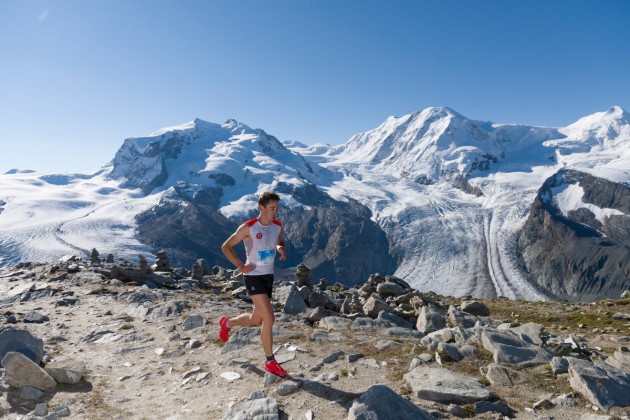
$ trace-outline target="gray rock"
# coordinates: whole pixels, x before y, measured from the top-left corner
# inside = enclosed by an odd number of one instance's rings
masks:
[[[476,316],[467,313],[458,309],[454,305],[450,305],[447,314],[448,322],[451,327],[455,327],[470,328],[474,327],[478,319]]]
[[[327,383],[335,381],[337,381],[339,378],[338,374],[334,373],[326,373],[320,375],[313,379],[313,381],[318,382],[322,382]]]
[[[345,330],[349,328],[352,323],[352,319],[345,318],[338,316],[329,316],[322,318],[319,322],[318,326],[329,331],[332,330]]]
[[[276,400],[270,396],[265,398],[258,398],[246,401],[233,407],[223,418],[223,420],[278,420],[279,418],[278,406]]]
[[[550,401],[556,406],[569,407],[576,407],[581,404],[580,400],[572,393],[568,393],[566,394],[562,394]]]
[[[461,304],[461,310],[470,314],[478,316],[489,316],[490,314],[489,308],[483,302],[477,301],[463,301]]]
[[[511,334],[489,329],[485,329],[482,333],[482,343],[485,349],[493,353],[494,360],[496,364],[516,365],[523,367],[527,367],[538,366],[550,362],[554,355],[548,350],[542,347],[537,346],[520,339]]]
[[[412,329],[413,325],[408,321],[400,317],[393,313],[386,311],[381,311],[378,315],[377,319],[383,320],[391,323],[401,328],[405,328]]]
[[[524,383],[531,380],[531,376],[525,373],[514,370],[502,365],[494,364],[487,365],[487,372],[485,375],[490,382],[492,386],[513,386],[516,384]]]
[[[70,411],[68,407],[64,405],[57,406],[55,413],[58,417],[66,417],[70,416]]]
[[[149,317],[153,320],[158,319],[156,318],[170,317],[181,314],[184,309],[188,308],[188,304],[184,302],[176,301],[169,301],[153,309]]]
[[[454,361],[460,361],[463,357],[459,350],[459,346],[457,344],[445,343],[440,342],[437,349],[439,352],[444,354]]]
[[[455,341],[455,334],[449,328],[445,328],[438,331],[431,332],[420,340],[421,344],[427,348],[430,352],[437,350],[439,343],[450,343]]]
[[[26,323],[43,323],[49,321],[49,317],[46,315],[40,313],[40,312],[32,310],[34,311],[32,311],[27,312],[24,316],[23,321]]]
[[[274,295],[275,300],[282,304],[284,308],[283,311],[289,314],[298,314],[308,308],[305,302],[300,293],[295,286],[291,284],[292,285],[283,286],[279,287],[275,290]]]
[[[423,353],[418,356],[418,357],[423,363],[427,363],[432,361],[433,359],[432,355],[427,353]]]
[[[42,417],[47,415],[48,413],[48,407],[46,403],[41,403],[37,404],[33,413],[37,416],[38,416]]]
[[[351,330],[356,331],[372,332],[381,331],[394,326],[391,322],[383,320],[374,319],[366,318],[358,318],[351,324]]]
[[[479,352],[479,348],[475,346],[466,344],[460,347],[459,346],[459,351],[462,356],[465,357],[472,357],[478,354]]]
[[[403,420],[414,420],[435,419],[430,413],[418,407],[389,388],[384,385],[373,385],[357,399],[353,403],[348,413],[348,420],[386,420],[390,419]]]
[[[380,350],[384,350],[394,348],[400,346],[400,343],[390,340],[379,340],[375,343],[375,347]]]
[[[569,363],[567,359],[564,357],[553,357],[551,361],[550,362],[552,373],[557,375],[560,374],[564,374],[568,372]]]
[[[382,296],[399,296],[405,294],[405,289],[397,283],[386,281],[377,285],[377,292]]]
[[[54,362],[47,364],[44,369],[48,374],[54,378],[57,383],[64,384],[77,384],[82,378],[86,367],[80,362],[72,360],[65,360],[67,361]]]
[[[298,382],[290,380],[286,380],[278,387],[277,391],[278,395],[285,396],[297,392],[300,387],[301,384]]]
[[[260,329],[253,327],[243,327],[235,330],[231,333],[228,341],[221,349],[220,353],[224,354],[238,350],[239,350],[259,340],[260,334]]]
[[[202,327],[206,325],[206,318],[200,315],[192,315],[185,320],[182,325],[182,331],[186,331]]]
[[[44,396],[44,392],[34,387],[29,386],[25,386],[20,389],[20,391],[19,398],[27,400],[36,401],[40,399]]]
[[[487,400],[493,397],[493,394],[476,380],[462,375],[444,368],[425,366],[419,366],[404,375],[404,379],[411,387],[416,397],[445,404],[453,403],[458,404],[467,404]]]
[[[345,352],[343,351],[337,351],[325,357],[322,361],[322,363],[328,364],[338,360],[340,357],[345,355]]]
[[[46,391],[54,389],[56,385],[56,380],[40,367],[27,357],[21,353],[15,352],[8,352],[2,360],[2,365],[5,369],[5,382],[12,386],[17,387],[29,386]]]
[[[295,359],[296,357],[296,352],[291,352],[283,354],[278,354],[275,356],[276,360],[279,364],[282,364]]]
[[[475,413],[479,413],[494,412],[499,413],[504,416],[511,418],[516,414],[516,411],[511,408],[501,401],[497,402],[481,401],[474,404]]]
[[[446,316],[445,311],[436,307],[433,305],[426,305],[428,306],[423,306],[417,320],[416,326],[417,330],[424,333],[428,333],[440,330],[446,328]]]
[[[353,363],[364,357],[365,356],[361,353],[353,353],[355,354],[350,354],[346,356],[347,361],[351,363]]]
[[[336,342],[343,341],[345,337],[342,333],[338,332],[334,332],[328,333],[321,331],[314,331],[309,338],[310,341],[323,342]]]
[[[598,362],[593,363],[588,361],[571,357],[567,357],[569,364],[568,375],[569,373],[569,382],[573,390],[581,394],[591,403],[605,409],[609,409],[613,407],[630,407],[630,375],[604,363]]]
[[[2,360],[8,352],[20,352],[26,356],[35,363],[39,364],[43,357],[43,340],[34,336],[29,332],[25,330],[21,330],[13,327],[7,327],[0,329],[0,360]]]
[[[387,335],[399,337],[410,337],[418,339],[422,339],[425,335],[425,334],[416,330],[407,328],[397,327],[391,327],[393,328],[388,328],[383,331]]]
[[[621,346],[619,350],[614,352],[612,357],[611,356],[606,359],[606,363],[623,371],[630,374],[630,350],[626,347]]]
[[[300,315],[301,318],[306,320],[312,323],[319,321],[324,318],[329,316],[333,316],[340,317],[336,313],[325,309],[321,307],[316,307],[318,308],[313,308],[303,312]]]
[[[541,345],[545,343],[542,337],[544,328],[544,326],[539,324],[530,322],[510,329],[514,334],[523,340],[528,342],[532,344]]]
[[[316,291],[312,291],[308,296],[308,304],[311,308],[320,307],[325,307],[327,303],[328,299],[328,297],[326,294],[317,292]],[[302,296],[301,294],[300,292],[300,296]]]
[[[378,314],[382,311],[390,312],[394,312],[394,309],[383,300],[373,295],[367,299],[367,300],[363,306],[363,312],[368,316],[374,319],[377,318]]]
[[[150,307],[140,303],[134,303],[121,310],[117,317],[120,318],[124,318],[129,316],[135,318],[145,318],[150,311]]]

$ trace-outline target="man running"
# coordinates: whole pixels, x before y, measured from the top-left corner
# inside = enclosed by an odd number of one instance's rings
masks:
[[[266,357],[265,370],[278,376],[285,376],[288,372],[281,367],[275,359],[273,352],[273,343],[272,328],[275,320],[274,313],[271,303],[275,253],[278,251],[280,260],[286,260],[286,255],[282,224],[276,218],[279,206],[280,197],[274,192],[265,192],[258,198],[258,205],[259,213],[258,217],[243,223],[225,242],[222,246],[222,250],[225,255],[244,275],[244,282],[253,302],[253,308],[252,312],[242,314],[233,318],[223,317],[219,320],[220,329],[219,336],[223,342],[227,342],[230,329],[236,326],[261,326],[261,339],[264,352]],[[242,262],[232,248],[242,241],[244,242],[246,253],[246,263]]]

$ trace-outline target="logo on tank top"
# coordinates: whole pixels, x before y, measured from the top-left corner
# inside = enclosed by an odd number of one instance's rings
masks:
[[[263,236],[262,233],[257,233],[256,238],[258,239],[262,239]]]

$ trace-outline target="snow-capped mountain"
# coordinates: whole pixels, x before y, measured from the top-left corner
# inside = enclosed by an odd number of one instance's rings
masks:
[[[220,125],[198,120],[161,130],[147,137],[126,139],[111,162],[94,174],[47,175],[16,170],[0,176],[0,266],[24,260],[45,260],[69,253],[88,253],[90,248],[132,259],[164,247],[180,263],[187,264],[202,256],[212,264],[228,265],[220,252],[220,244],[235,227],[252,214],[258,193],[272,189],[283,195],[283,219],[291,258],[284,267],[290,268],[303,261],[315,268],[315,275],[350,284],[364,282],[370,272],[399,275],[417,289],[451,295],[500,296],[530,299],[563,297],[550,289],[527,264],[522,234],[544,182],[561,170],[573,169],[621,186],[630,185],[630,118],[619,106],[583,118],[566,127],[546,128],[473,121],[448,108],[430,108],[401,117],[391,117],[375,129],[354,136],[341,146],[307,145],[294,141],[281,143],[274,136],[232,120]],[[617,205],[614,220],[627,220],[630,211]],[[575,206],[605,218],[595,209],[608,206]]]

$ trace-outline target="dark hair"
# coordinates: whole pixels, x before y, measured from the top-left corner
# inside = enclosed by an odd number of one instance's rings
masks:
[[[265,192],[260,195],[258,200],[258,204],[263,206],[264,208],[271,201],[280,201],[280,196],[277,194],[273,192]]]

